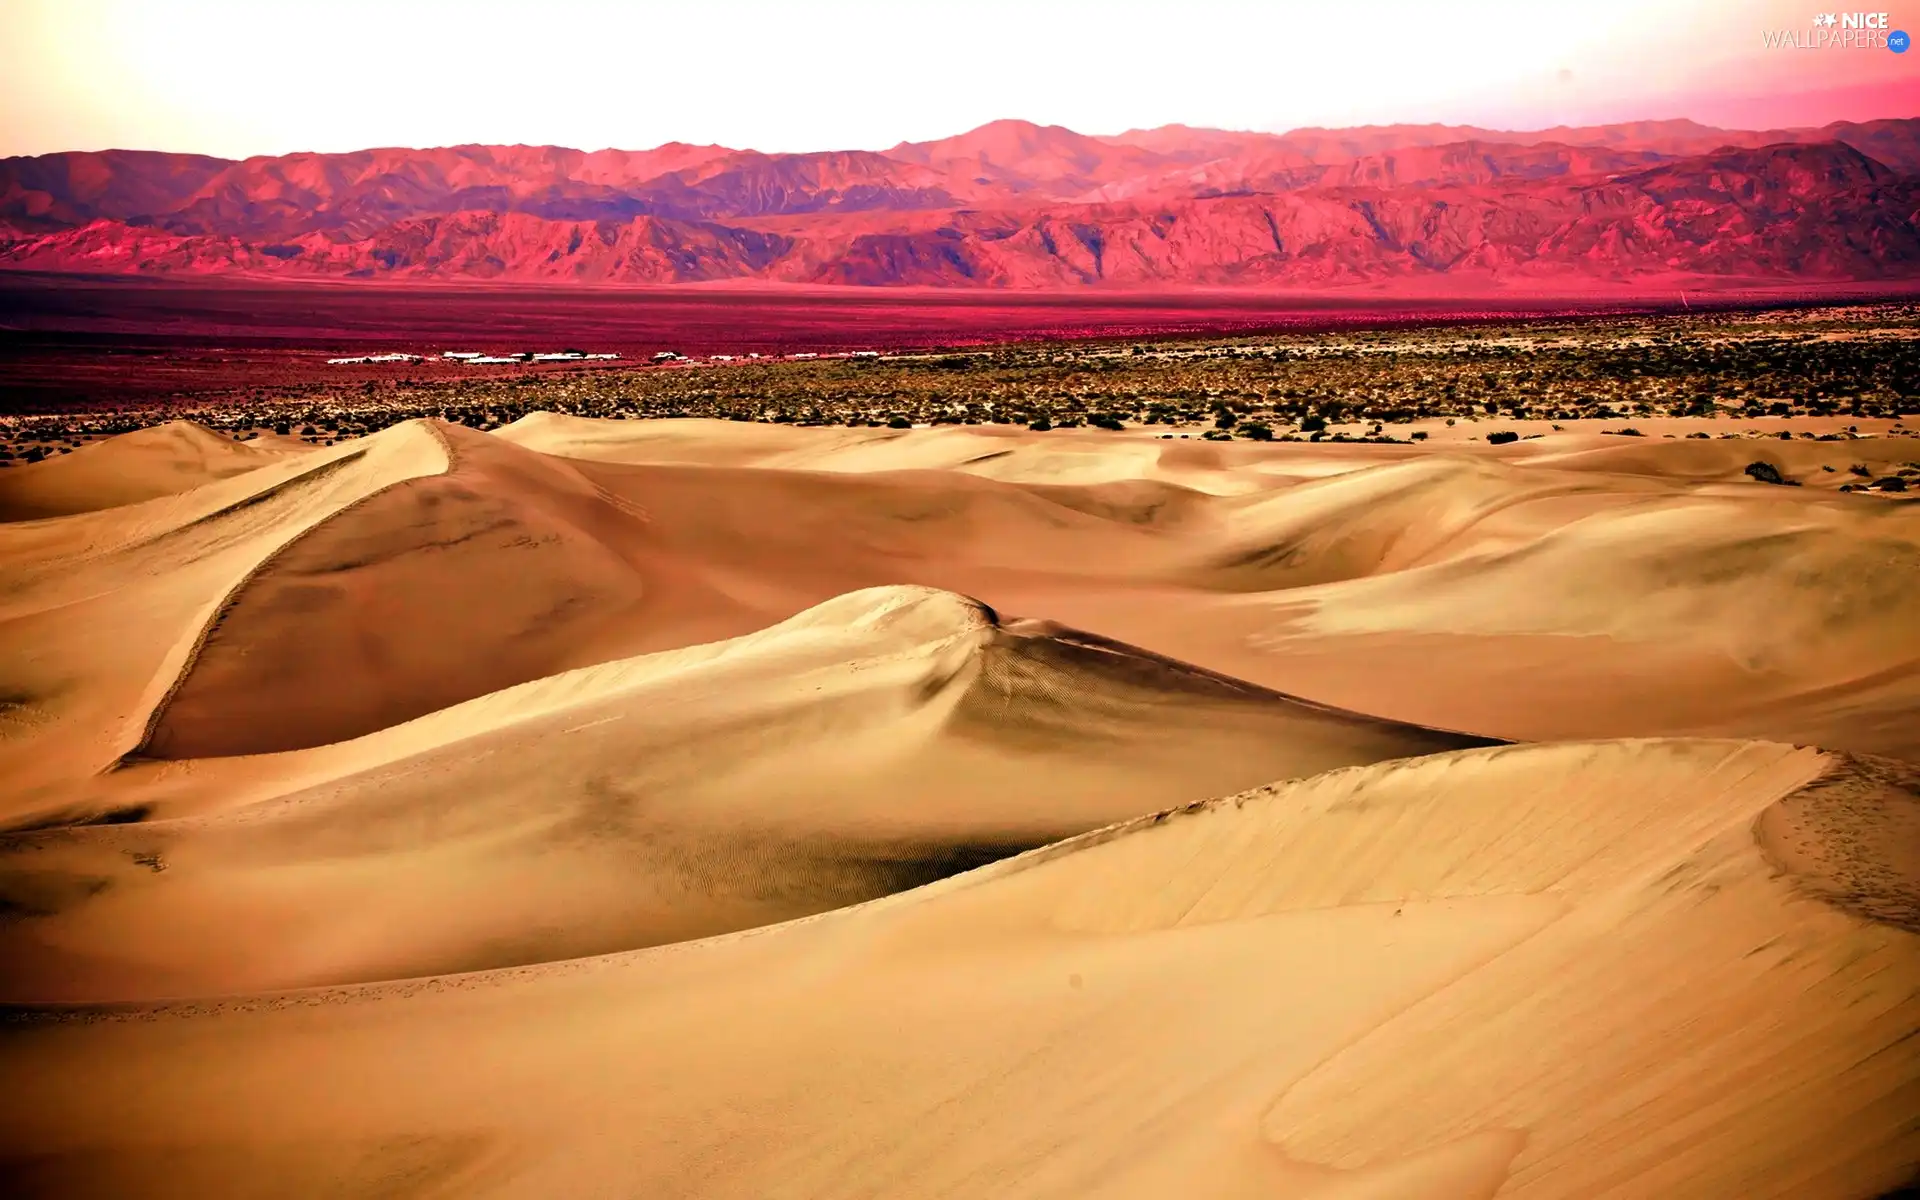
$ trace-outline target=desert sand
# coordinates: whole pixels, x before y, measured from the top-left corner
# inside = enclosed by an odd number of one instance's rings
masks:
[[[1212,443],[1087,430],[802,428],[703,421],[594,421],[540,414],[492,433],[422,421],[330,447],[231,442],[184,422],[122,436],[0,476],[0,1191],[27,1196],[1157,1196],[1460,1200],[1494,1197],[1875,1197],[1912,1180],[1920,1154],[1920,508],[1902,497],[1836,491],[1852,464],[1897,470],[1915,443],[1631,440],[1573,431],[1496,446]],[[1804,486],[1766,486],[1742,473],[1757,458]]]

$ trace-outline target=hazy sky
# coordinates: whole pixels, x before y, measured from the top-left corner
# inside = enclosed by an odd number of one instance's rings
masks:
[[[228,155],[482,142],[642,148],[673,140],[772,150],[871,148],[950,134],[1005,116],[1103,133],[1173,122],[1241,129],[1399,122],[1471,123],[1503,128],[1683,115],[1715,124],[1767,127],[1920,113],[1920,51],[1765,49],[1763,29],[1806,30],[1822,0],[1499,0],[1297,3],[1269,0],[835,2],[715,0],[665,4],[603,0],[236,2],[217,0],[0,0],[0,155],[129,146]],[[1920,32],[1920,0],[1908,0],[1891,24]]]

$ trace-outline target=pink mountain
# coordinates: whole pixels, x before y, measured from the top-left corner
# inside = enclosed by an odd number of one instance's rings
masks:
[[[1020,121],[997,121],[954,137],[870,151],[770,154],[674,143],[644,151],[482,146],[298,154],[242,160],[119,150],[0,160],[0,268],[61,272],[547,282],[673,283],[718,280],[964,287],[1400,286],[1467,287],[1508,283],[1621,284],[1678,274],[1740,282],[1920,280],[1920,118],[1742,132],[1675,120],[1523,132],[1442,126],[1399,126],[1261,134],[1172,126],[1101,137]]]

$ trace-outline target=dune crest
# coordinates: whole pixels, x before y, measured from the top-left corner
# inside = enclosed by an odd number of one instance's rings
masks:
[[[0,472],[0,522],[34,520],[118,507],[181,492],[284,460],[294,452],[275,442],[235,441],[191,421],[176,420],[125,434],[51,458]]]

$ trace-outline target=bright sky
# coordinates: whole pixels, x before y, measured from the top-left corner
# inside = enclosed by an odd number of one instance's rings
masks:
[[[1818,0],[1436,0],[1292,3],[1287,0],[819,0],[627,0],[324,0],[0,0],[0,155],[121,146],[232,155],[480,142],[643,148],[674,139],[772,151],[872,147],[949,135],[1000,117],[1018,117],[1099,134],[1172,122],[1240,129],[1432,121],[1508,128],[1679,116],[1730,126],[1771,127],[1920,114],[1920,52],[1765,49],[1763,29],[1809,30]],[[1920,0],[1900,0],[1891,25],[1920,32]]]

